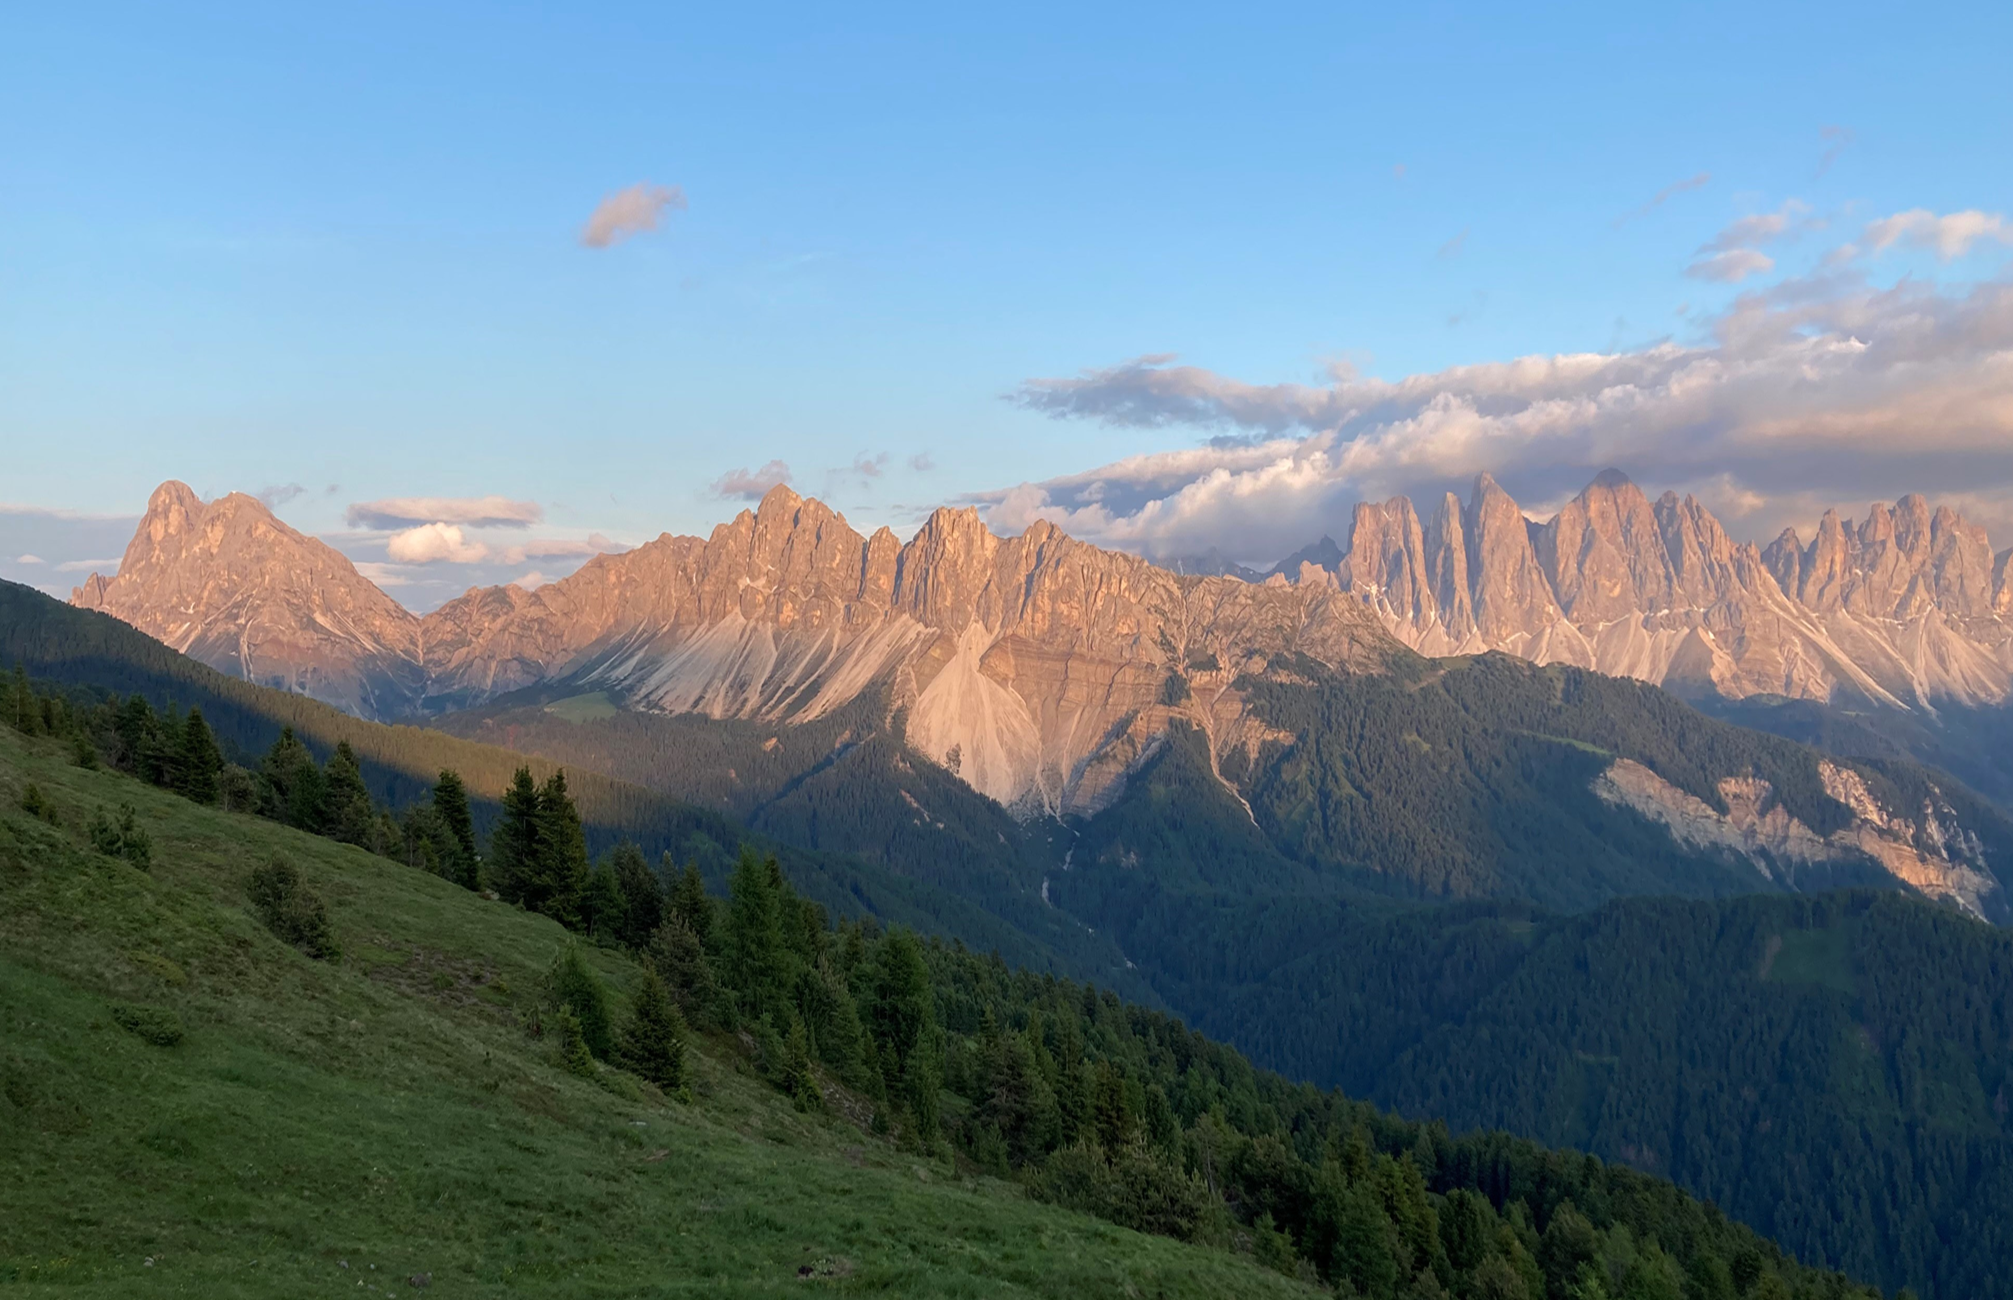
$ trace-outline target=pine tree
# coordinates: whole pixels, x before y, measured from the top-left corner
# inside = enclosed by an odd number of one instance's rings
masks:
[[[578,910],[578,927],[597,940],[617,942],[624,928],[625,914],[624,897],[612,865],[605,861],[591,871],[586,888],[582,892]]]
[[[665,914],[665,900],[662,885],[655,873],[651,871],[641,849],[632,842],[625,841],[616,847],[611,856],[614,875],[622,898],[622,918],[616,937],[626,948],[639,949],[647,944],[662,922]]]
[[[723,1023],[726,1001],[715,978],[710,961],[698,938],[678,915],[672,914],[661,924],[645,949],[645,960],[663,979],[690,1019],[703,1024]]]
[[[595,1062],[580,1020],[569,1006],[562,1005],[556,1013],[557,1053],[561,1066],[570,1073],[583,1077],[592,1078],[596,1071]]]
[[[563,769],[555,771],[538,793],[538,815],[541,850],[537,867],[538,895],[536,903],[527,900],[527,906],[570,926],[578,923],[582,898],[589,881],[589,861],[582,822],[570,796]]]
[[[682,920],[708,952],[713,952],[715,943],[714,922],[715,909],[695,863],[688,862],[677,878],[669,900],[670,911]],[[664,855],[663,865],[667,872],[672,868],[669,852]]]
[[[581,1032],[589,1050],[596,1059],[606,1060],[614,1050],[613,1031],[606,990],[584,959],[578,946],[570,940],[556,959],[550,974],[550,983],[555,1000],[563,1007],[570,1009],[579,1022]]]
[[[263,757],[256,777],[258,786],[256,810],[261,816],[318,834],[323,826],[322,773],[306,746],[297,739],[291,727],[285,727],[271,749]]]
[[[444,872],[467,888],[479,888],[479,865],[472,815],[465,785],[457,772],[450,769],[441,771],[432,795],[433,810],[448,838],[448,843],[435,845],[442,856]]]
[[[535,877],[544,854],[538,791],[528,767],[519,767],[501,799],[501,812],[490,838],[490,859],[493,885],[503,900],[535,909],[533,900],[539,898]]]
[[[125,699],[118,707],[113,730],[119,741],[120,753],[114,759],[115,765],[144,778],[141,755],[159,724],[151,706],[144,696],[136,692]],[[291,736],[290,729],[282,735]]]
[[[670,1092],[684,1083],[685,1022],[656,972],[646,965],[634,999],[631,1016],[622,1032],[618,1056],[625,1067]]]
[[[224,766],[223,758],[214,737],[199,707],[192,707],[183,725],[177,774],[178,778],[177,792],[195,802],[207,805],[217,801],[219,790],[219,776]]]
[[[371,845],[376,819],[376,812],[354,751],[347,740],[339,741],[324,770],[323,781],[324,833],[342,842],[367,847]]]
[[[783,902],[769,864],[744,848],[730,883],[730,898],[723,941],[723,969],[727,985],[735,994],[742,1010],[753,1019],[779,1010],[788,1003],[790,955],[783,934]]]

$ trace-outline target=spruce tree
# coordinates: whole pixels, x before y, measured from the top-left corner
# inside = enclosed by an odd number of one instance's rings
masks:
[[[376,812],[354,751],[346,739],[337,745],[324,770],[323,781],[324,833],[342,842],[370,848],[374,836]]]
[[[539,791],[538,803],[541,849],[536,871],[537,900],[526,905],[570,926],[578,923],[582,898],[589,881],[589,861],[582,822],[570,796],[563,770],[556,770]]]
[[[273,746],[261,760],[257,776],[258,791],[256,811],[262,816],[314,833],[320,833],[323,826],[322,772],[305,745],[298,740],[291,727],[285,727]]]
[[[569,1072],[582,1077],[592,1078],[595,1074],[595,1063],[580,1020],[569,1006],[563,1005],[556,1012],[557,1053],[561,1066]]]
[[[710,961],[700,941],[678,914],[666,918],[652,937],[644,953],[645,961],[660,975],[680,1004],[689,1019],[704,1024],[721,1024],[727,1021],[725,999],[716,980]]]
[[[619,1058],[625,1067],[670,1092],[684,1083],[685,1022],[656,972],[646,965],[633,1002],[631,1015],[623,1030],[619,1046]]]
[[[199,707],[192,707],[183,725],[177,774],[178,778],[177,792],[196,803],[208,805],[217,802],[219,790],[219,776],[224,766],[223,758],[214,737]]]
[[[614,875],[622,898],[622,918],[616,937],[626,948],[639,949],[649,942],[664,918],[665,902],[661,881],[649,867],[641,849],[632,842],[626,841],[617,846],[611,856]]]
[[[582,892],[578,910],[578,927],[598,941],[619,941],[624,927],[626,911],[622,892],[612,865],[605,861],[592,870],[586,887]]]
[[[126,698],[117,709],[113,729],[118,739],[120,751],[114,758],[115,766],[143,777],[141,755],[158,725],[158,721],[150,704],[142,694],[134,693]],[[290,729],[282,735],[291,736]]]
[[[448,843],[435,845],[442,856],[444,870],[450,877],[472,889],[479,887],[477,850],[472,815],[465,785],[457,772],[447,769],[441,771],[432,795],[433,810],[447,836]]]
[[[527,766],[515,771],[512,783],[502,794],[500,816],[491,833],[489,862],[493,887],[505,901],[533,907],[532,899],[538,896],[534,878],[544,855],[538,789]]]
[[[606,1060],[614,1048],[612,1023],[606,990],[584,959],[578,946],[570,940],[556,959],[550,974],[550,983],[554,998],[564,1008],[569,1008],[578,1019],[583,1037],[594,1058]]]
[[[714,903],[706,891],[696,864],[689,861],[677,878],[669,900],[670,911],[682,920],[708,952],[713,951],[715,942],[714,925]],[[668,872],[672,866],[669,852],[664,855],[664,867]]]
[[[725,981],[734,992],[744,1013],[755,1018],[780,1010],[790,1000],[790,954],[785,941],[783,925],[784,900],[779,894],[777,877],[770,871],[770,864],[744,848],[730,883],[730,897],[722,946]]]

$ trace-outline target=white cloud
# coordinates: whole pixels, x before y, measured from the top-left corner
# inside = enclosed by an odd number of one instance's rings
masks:
[[[1850,128],[1840,125],[1827,125],[1820,128],[1820,137],[1823,147],[1815,175],[1820,178],[1826,174],[1837,160],[1855,141],[1855,134]]]
[[[444,522],[432,522],[396,534],[388,540],[387,553],[392,562],[411,565],[427,564],[443,561],[460,564],[478,563],[489,558],[489,548],[483,543],[465,538],[462,527]]]
[[[729,471],[711,484],[710,491],[715,497],[759,500],[775,487],[791,482],[792,476],[788,464],[777,458],[756,469],[738,468]]]
[[[110,558],[80,559],[61,562],[54,566],[56,572],[83,572],[96,571],[110,576],[115,574],[123,558],[115,556]]]
[[[1752,275],[1766,273],[1774,268],[1776,262],[1767,255],[1751,248],[1735,248],[1700,258],[1687,267],[1685,273],[1688,277],[1718,283],[1738,283]]]
[[[656,229],[666,210],[682,211],[688,209],[688,202],[681,188],[640,183],[607,195],[594,210],[580,235],[581,243],[592,248],[606,248],[632,235]]]
[[[411,578],[401,566],[374,561],[352,561],[354,567],[361,575],[380,588],[404,587],[410,584]]]
[[[1751,214],[1736,219],[1721,230],[1713,239],[1700,247],[1699,253],[1720,252],[1745,248],[1756,248],[1780,238],[1795,226],[1805,228],[1813,224],[1805,219],[1809,211],[1808,205],[1790,198],[1776,212]]]
[[[551,581],[543,572],[534,569],[514,579],[512,584],[517,586],[527,591],[535,590]]]
[[[395,498],[350,504],[346,512],[346,522],[353,528],[391,529],[430,523],[456,524],[473,527],[527,527],[543,519],[543,509],[535,502],[513,500],[493,495],[477,498]]]
[[[1250,384],[1150,357],[1069,378],[1028,381],[1010,399],[1035,412],[1134,427],[1185,426],[1210,436],[1202,445],[1129,458],[1088,472],[978,495],[995,526],[1010,531],[1044,517],[1085,538],[1158,556],[1196,554],[1215,546],[1243,561],[1269,561],[1345,524],[1349,504],[1401,492],[1436,496],[1489,469],[1528,502],[1556,501],[1611,464],[1650,484],[1691,490],[1765,536],[1810,500],[1863,501],[1911,490],[2013,501],[2013,280],[1992,281],[1949,292],[1915,279],[1877,288],[1855,274],[1837,272],[1742,293],[1696,344],[1664,342],[1630,351],[1524,357],[1384,381],[1338,370],[1328,384]]]
[[[2013,246],[2013,228],[2001,214],[1970,210],[1941,215],[1917,208],[1874,221],[1867,225],[1865,237],[1873,252],[1881,252],[1897,244],[1933,250],[1942,261],[1949,261],[1967,253],[1976,242],[1988,239]]]
[[[42,557],[30,553],[17,556],[15,563],[26,566],[46,564],[46,562]]]
[[[264,487],[254,496],[269,510],[275,510],[280,506],[297,498],[305,493],[306,489],[298,483],[289,483],[284,485]]]
[[[926,472],[933,471],[936,467],[935,463],[931,454],[927,451],[917,453],[908,459],[908,466],[913,470],[919,472]]]

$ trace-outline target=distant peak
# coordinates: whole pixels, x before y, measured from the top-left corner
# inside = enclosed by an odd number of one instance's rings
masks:
[[[148,504],[148,513],[153,514],[174,510],[190,513],[200,512],[203,504],[195,492],[186,483],[171,479],[160,484],[151,495]]]
[[[1633,486],[1632,480],[1618,468],[1610,467],[1597,474],[1589,486],[1610,490]]]

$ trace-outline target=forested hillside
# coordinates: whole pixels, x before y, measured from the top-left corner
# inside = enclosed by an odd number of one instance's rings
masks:
[[[400,810],[428,797],[442,769],[455,769],[467,786],[477,827],[486,831],[518,766],[527,765],[542,782],[559,764],[426,729],[367,722],[312,700],[216,673],[110,616],[69,607],[27,587],[0,581],[0,668],[19,665],[33,678],[80,691],[83,699],[101,706],[113,697],[141,696],[156,710],[200,708],[225,757],[250,769],[289,728],[320,759],[346,742],[356,757],[369,793],[379,802]],[[1040,906],[1034,886],[986,892],[964,888],[952,873],[922,869],[928,858],[885,860],[758,835],[751,840],[764,851],[778,853],[811,896],[837,913],[865,913],[953,936],[1038,968],[1075,971],[1152,1002],[1156,996],[1126,970],[1112,948],[1079,923]],[[730,816],[576,765],[567,774],[591,850],[598,854],[624,839],[696,864],[708,880],[723,881],[740,844],[751,839],[748,828]]]
[[[1199,1295],[1343,1294],[1393,1300],[1461,1295],[1545,1300],[1872,1296],[1839,1276],[1801,1267],[1762,1237],[1652,1175],[1495,1134],[1458,1137],[1262,1071],[1171,1019],[1100,992],[872,924],[832,924],[771,862],[744,854],[723,901],[678,882],[654,930],[630,943],[573,941],[552,921],[379,856],[80,763],[74,744],[0,727],[0,1081],[9,1178],[0,1188],[0,1268],[10,1280],[80,1294],[297,1292],[333,1285],[387,1290],[448,1284],[461,1294],[607,1294],[649,1285],[677,1294],[784,1294],[807,1283],[902,1294]],[[148,857],[109,853],[88,830],[95,809],[123,805]]]

